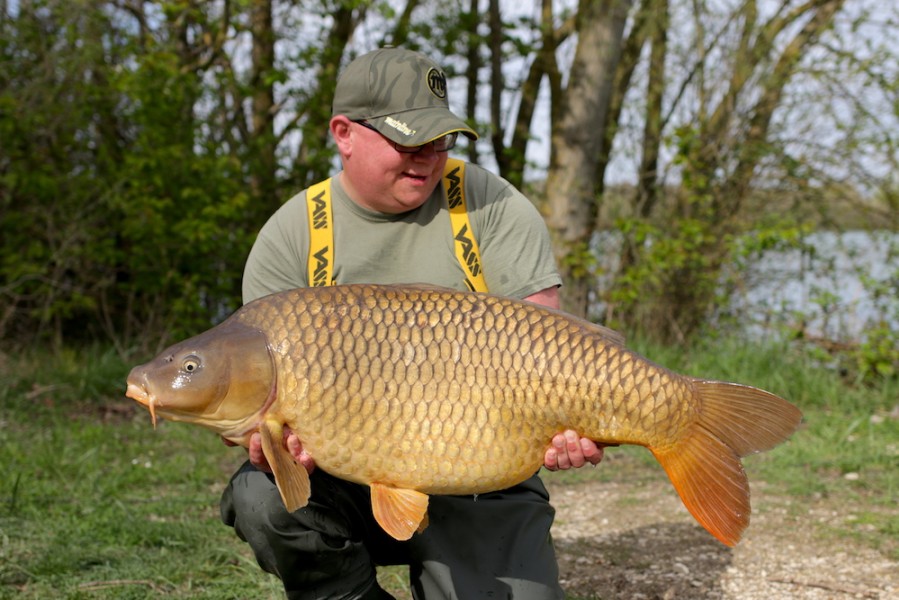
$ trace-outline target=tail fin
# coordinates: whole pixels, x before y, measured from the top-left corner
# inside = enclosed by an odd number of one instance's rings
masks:
[[[748,524],[750,514],[749,485],[740,458],[749,454],[767,450],[786,440],[800,424],[802,415],[796,407],[779,397],[756,388],[724,382],[693,380],[700,402],[698,420],[676,444],[663,448],[650,448],[665,470],[688,510],[711,534],[728,546],[736,545]]]

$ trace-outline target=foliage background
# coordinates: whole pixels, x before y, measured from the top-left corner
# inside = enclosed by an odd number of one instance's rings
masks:
[[[801,247],[815,228],[896,229],[899,51],[892,38],[898,7],[870,0],[743,1],[619,0],[584,2],[253,0],[0,0],[0,343],[7,348],[36,343],[57,347],[96,341],[113,344],[120,352],[149,351],[219,320],[238,306],[242,264],[259,226],[284,200],[337,168],[326,128],[335,76],[352,57],[386,43],[420,49],[447,67],[452,105],[483,134],[480,142],[456,150],[526,188],[546,215],[564,277],[565,307],[630,332],[680,343],[741,317],[726,310],[744,275],[739,267],[769,248]],[[896,365],[886,350],[896,338],[895,303],[884,302],[884,318],[870,325],[873,364]],[[895,298],[898,276],[869,282],[874,294]],[[600,249],[616,261],[597,260],[596,234],[617,231],[616,243]],[[795,335],[805,335],[799,317],[787,325]],[[867,337],[850,341],[858,359]]]

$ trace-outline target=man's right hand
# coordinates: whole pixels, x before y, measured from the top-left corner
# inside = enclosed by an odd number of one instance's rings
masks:
[[[315,464],[314,460],[305,450],[298,436],[285,426],[283,442],[295,461],[305,467],[308,473],[312,473],[315,468]],[[269,473],[273,472],[264,454],[262,447],[261,435],[258,432],[251,435],[248,448],[248,457],[250,461],[258,470]],[[235,444],[223,438],[224,443],[230,446],[234,446]]]

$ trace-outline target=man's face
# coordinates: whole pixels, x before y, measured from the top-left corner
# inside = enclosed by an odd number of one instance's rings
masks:
[[[436,152],[432,143],[427,144],[415,153],[398,152],[393,143],[379,133],[359,123],[347,120],[343,125],[345,138],[340,144],[344,170],[342,182],[353,200],[365,208],[388,214],[396,214],[416,209],[426,201],[440,181],[447,158],[448,152]]]

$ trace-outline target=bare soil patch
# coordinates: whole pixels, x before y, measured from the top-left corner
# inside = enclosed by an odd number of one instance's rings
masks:
[[[852,507],[832,506],[833,501],[815,500],[806,505],[768,491],[763,482],[753,482],[753,517],[744,539],[734,549],[722,545],[697,524],[687,512],[667,480],[634,483],[598,482],[561,485],[547,482],[557,514],[553,532],[559,558],[563,586],[571,597],[608,600],[703,599],[766,600],[783,598],[816,600],[857,598],[883,600],[899,598],[899,563],[839,532],[841,527],[852,528]]]

